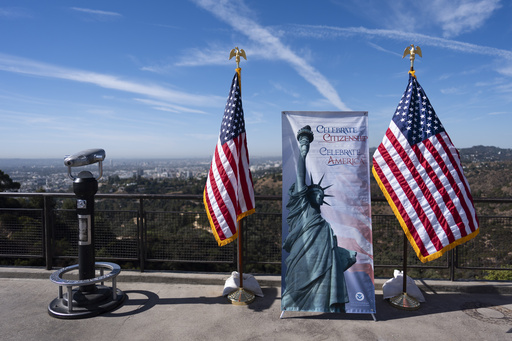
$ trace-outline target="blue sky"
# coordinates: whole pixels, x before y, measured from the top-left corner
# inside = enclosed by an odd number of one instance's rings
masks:
[[[379,144],[407,84],[410,61],[402,57],[404,49],[411,44],[421,46],[423,57],[415,60],[416,75],[457,148],[484,145],[512,148],[510,133],[512,123],[512,2],[496,0],[435,0],[424,2],[403,0],[233,1],[206,0],[152,1],[41,1],[3,0],[0,6],[0,158],[57,158],[89,148],[104,148],[108,158],[139,158],[210,157],[216,144],[225,103],[236,64],[228,55],[235,46],[245,50],[248,60],[241,60],[243,100],[250,156],[279,156],[281,152],[281,111],[369,111],[369,145],[375,148]]]

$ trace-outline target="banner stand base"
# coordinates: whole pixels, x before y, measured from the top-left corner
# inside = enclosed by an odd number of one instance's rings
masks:
[[[374,313],[370,313],[375,323],[376,321],[377,323],[377,319],[375,314]],[[284,318],[284,315],[285,311],[283,310],[282,312],[281,310],[280,319],[282,319]]]
[[[405,310],[416,310],[420,308],[420,304],[418,300],[412,296],[409,295],[405,292],[389,299],[389,303],[396,308],[402,309]]]
[[[255,298],[255,295],[251,292],[242,288],[238,288],[238,289],[228,295],[227,298],[230,300],[232,304],[237,305],[247,305],[253,302]]]

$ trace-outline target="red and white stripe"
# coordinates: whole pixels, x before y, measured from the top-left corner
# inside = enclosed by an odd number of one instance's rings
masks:
[[[204,202],[211,226],[219,246],[225,245],[237,238],[237,222],[244,217],[254,212],[255,203],[252,177],[249,168],[249,161],[246,138],[245,132],[234,139],[230,140],[223,144],[218,140],[205,187],[204,196]]]
[[[380,185],[394,209],[395,213],[421,261],[424,262],[438,258],[446,251],[471,238],[478,233],[478,221],[467,181],[463,173],[459,155],[446,132],[442,132],[412,146],[392,120],[383,140],[374,155],[373,164],[373,172]]]

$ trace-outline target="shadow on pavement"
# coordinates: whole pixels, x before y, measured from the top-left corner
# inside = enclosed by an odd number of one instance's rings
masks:
[[[446,313],[454,311],[463,311],[468,315],[479,320],[495,324],[512,324],[512,310],[502,306],[512,304],[512,296],[508,295],[502,296],[497,295],[477,294],[440,293],[427,295],[425,297],[426,302],[422,303],[419,309],[411,311],[399,309],[389,304],[387,300],[384,300],[382,294],[376,294],[376,315],[377,321],[388,321],[406,318],[423,316]],[[371,314],[347,314],[325,313],[285,312],[284,318],[318,319],[341,320],[372,320]]]
[[[224,296],[208,297],[204,296],[194,297],[168,298],[160,298],[157,294],[150,291],[142,290],[129,290],[124,292],[127,297],[124,304],[116,310],[102,315],[106,317],[119,317],[139,314],[149,310],[157,305],[172,305],[195,304],[203,304],[207,305],[216,304],[231,305],[228,299]],[[265,297],[258,297],[250,304],[246,307],[256,312],[262,312],[268,309],[276,302],[278,290],[275,288],[263,288],[262,291]]]

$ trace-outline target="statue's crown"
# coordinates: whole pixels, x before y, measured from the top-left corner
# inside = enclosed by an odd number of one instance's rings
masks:
[[[318,189],[322,191],[323,194],[324,192],[324,197],[332,197],[332,195],[329,195],[325,194],[325,190],[331,187],[333,185],[331,185],[324,187],[321,186],[322,181],[324,177],[323,175],[322,177],[318,183],[319,184],[315,184],[311,174],[311,179],[310,184],[308,187],[308,189]],[[330,206],[326,201],[323,201],[323,203]]]

